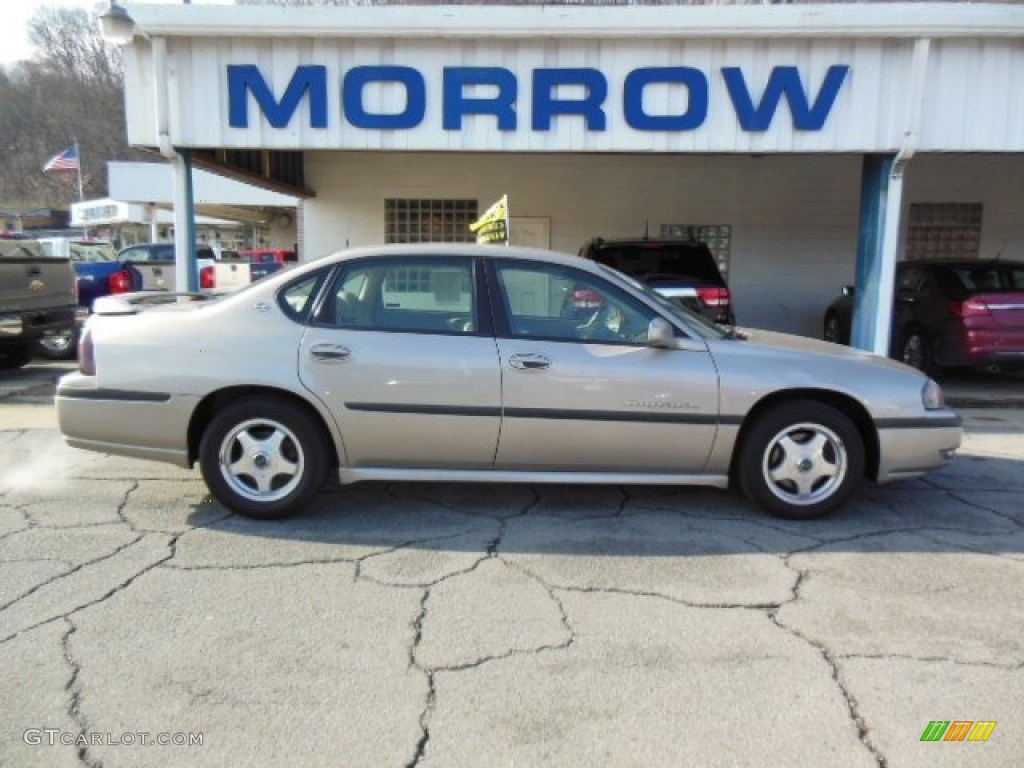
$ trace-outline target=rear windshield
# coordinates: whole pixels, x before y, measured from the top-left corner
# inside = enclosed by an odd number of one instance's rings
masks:
[[[954,266],[950,270],[965,291],[969,293],[980,292],[1019,291],[1024,290],[1024,265],[1016,264],[998,264],[993,264],[974,266]]]
[[[595,260],[631,276],[647,281],[680,277],[699,280],[703,282],[719,285],[724,284],[713,257],[705,247],[688,243],[640,243],[602,246],[595,252]]]

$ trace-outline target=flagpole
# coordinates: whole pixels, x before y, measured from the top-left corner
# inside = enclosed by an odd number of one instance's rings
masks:
[[[83,180],[82,175],[82,159],[77,139],[74,139],[74,143],[75,153],[78,159],[77,167],[78,181],[79,201],[84,202]]]

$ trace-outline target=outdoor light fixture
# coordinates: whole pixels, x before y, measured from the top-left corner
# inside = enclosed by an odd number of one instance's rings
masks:
[[[117,45],[123,45],[129,43],[134,38],[135,23],[127,11],[114,0],[110,0],[109,8],[99,17],[101,31],[104,38]]]

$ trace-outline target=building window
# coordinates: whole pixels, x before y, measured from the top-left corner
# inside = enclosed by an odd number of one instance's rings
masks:
[[[469,225],[477,219],[478,204],[476,200],[463,199],[447,200],[415,199],[387,199],[385,203],[386,243],[467,242],[475,242],[475,238],[469,229]]]
[[[906,259],[970,259],[979,257],[983,207],[982,203],[916,203],[910,205],[906,244]]]
[[[666,238],[693,240],[705,243],[713,255],[723,277],[728,280],[731,244],[731,225],[662,224],[661,229],[661,237]]]

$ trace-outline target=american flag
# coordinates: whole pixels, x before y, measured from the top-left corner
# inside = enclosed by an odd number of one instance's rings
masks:
[[[51,158],[43,167],[43,172],[58,171],[76,171],[80,170],[79,157],[77,144],[75,144],[64,151]]]

